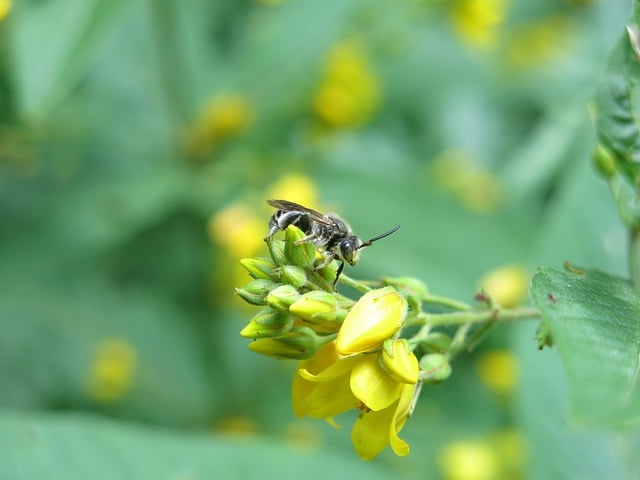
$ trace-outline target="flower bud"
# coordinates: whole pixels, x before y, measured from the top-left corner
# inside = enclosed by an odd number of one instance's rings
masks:
[[[243,266],[254,279],[269,279],[276,280],[277,276],[274,271],[275,265],[267,259],[261,258],[245,258],[240,260],[241,265]]]
[[[290,285],[281,285],[270,291],[266,297],[266,303],[273,308],[284,312],[288,312],[290,306],[300,298],[300,295],[294,287]]]
[[[380,347],[383,342],[395,334],[403,324],[407,311],[407,301],[392,287],[387,287],[370,291],[359,299],[346,316],[336,339],[336,347],[338,352],[343,355],[367,352]]]
[[[277,265],[282,265],[286,264],[286,258],[284,254],[284,241],[271,238],[266,240],[268,248],[272,261]]]
[[[281,276],[282,282],[294,286],[292,287],[300,288],[306,283],[307,279],[305,272],[302,268],[291,265],[284,265],[281,269]]]
[[[419,367],[418,361],[414,353],[410,349],[408,341],[404,339],[388,339],[383,343],[383,347],[379,357],[380,366],[388,373],[391,378],[400,383],[413,384],[418,383]]]
[[[289,311],[294,314],[308,321],[313,323],[331,321],[335,321],[337,314],[337,301],[334,295],[330,293],[322,291],[311,291],[301,296],[295,303],[290,306]]]
[[[443,333],[439,332],[432,332],[420,341],[420,346],[422,350],[426,353],[445,353],[449,349],[451,342],[451,337]]]
[[[421,370],[420,375],[420,379],[430,383],[439,383],[447,379],[451,373],[451,367],[446,356],[442,354],[435,353],[431,354],[427,354],[420,359],[419,365]]]
[[[257,339],[248,345],[251,350],[264,355],[277,358],[294,359],[304,359],[312,357],[318,349],[323,343],[322,339],[315,334],[310,328],[302,326],[303,327],[295,327],[287,333],[276,338],[267,338]]]
[[[291,330],[293,323],[293,318],[288,314],[274,310],[269,307],[263,309],[251,319],[251,320],[240,333],[241,336],[247,338],[262,338],[279,336]]]
[[[259,280],[254,280],[245,286],[235,289],[236,294],[237,294],[248,303],[255,305],[264,305],[267,303],[265,298],[270,291],[277,286],[275,283],[269,280],[263,279],[257,279]]]
[[[298,228],[290,224],[285,231],[285,239],[284,254],[289,263],[299,267],[312,267],[315,257],[315,250],[312,244],[308,242],[299,243],[306,235]]]

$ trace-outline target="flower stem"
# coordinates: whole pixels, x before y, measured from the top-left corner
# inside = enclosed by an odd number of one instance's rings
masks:
[[[431,294],[428,294],[422,299],[425,304],[434,304],[443,306],[451,308],[455,310],[466,311],[471,310],[471,306],[463,302],[445,297]]]
[[[422,313],[417,316],[426,323],[432,326],[441,326],[458,325],[483,322],[491,320],[499,322],[507,322],[518,319],[537,318],[541,315],[538,309],[531,307],[522,307],[513,309],[502,309],[496,308],[491,310],[473,311],[467,311],[447,313]]]
[[[346,275],[347,274],[342,273],[340,277],[339,281],[361,292],[362,293],[366,293],[371,290],[371,288],[358,281],[353,279]]]

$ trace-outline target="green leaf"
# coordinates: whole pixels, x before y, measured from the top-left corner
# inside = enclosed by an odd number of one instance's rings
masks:
[[[573,417],[580,422],[592,425],[623,425],[638,424],[640,420],[640,389],[638,385],[640,338],[640,295],[627,280],[593,270],[576,270],[564,272],[546,268],[539,268],[532,282],[531,295],[551,330],[555,345],[559,352],[568,375],[571,391],[571,404]]]
[[[370,480],[390,478],[390,473],[379,467],[361,462],[354,453],[337,454],[325,451],[310,451],[300,447],[259,436],[241,439],[219,435],[175,433],[167,430],[122,424],[88,415],[75,414],[63,415],[21,414],[0,411],[0,448],[3,460],[0,464],[0,477],[4,479],[132,479],[248,479],[297,478],[303,475],[307,480],[326,479],[329,472],[339,478],[360,478]]]

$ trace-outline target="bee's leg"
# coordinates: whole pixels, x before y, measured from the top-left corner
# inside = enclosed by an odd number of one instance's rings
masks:
[[[315,234],[309,234],[301,239],[297,240],[293,243],[293,245],[299,245],[305,243],[313,242],[316,238]]]
[[[343,270],[345,265],[345,263],[343,260],[340,264],[336,273],[336,276],[333,282],[332,286],[334,290],[336,289],[336,285]]]
[[[314,267],[314,271],[316,271],[325,267],[329,265],[335,258],[335,254],[334,254],[330,252],[323,252],[325,256],[322,262],[316,266]]]

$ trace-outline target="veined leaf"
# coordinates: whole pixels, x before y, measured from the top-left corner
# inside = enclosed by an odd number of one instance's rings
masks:
[[[548,325],[567,372],[571,389],[572,416],[584,424],[621,426],[640,423],[640,293],[626,280],[593,270],[558,271],[550,268],[539,268],[532,281],[531,294],[535,303],[542,312],[544,322]]]

